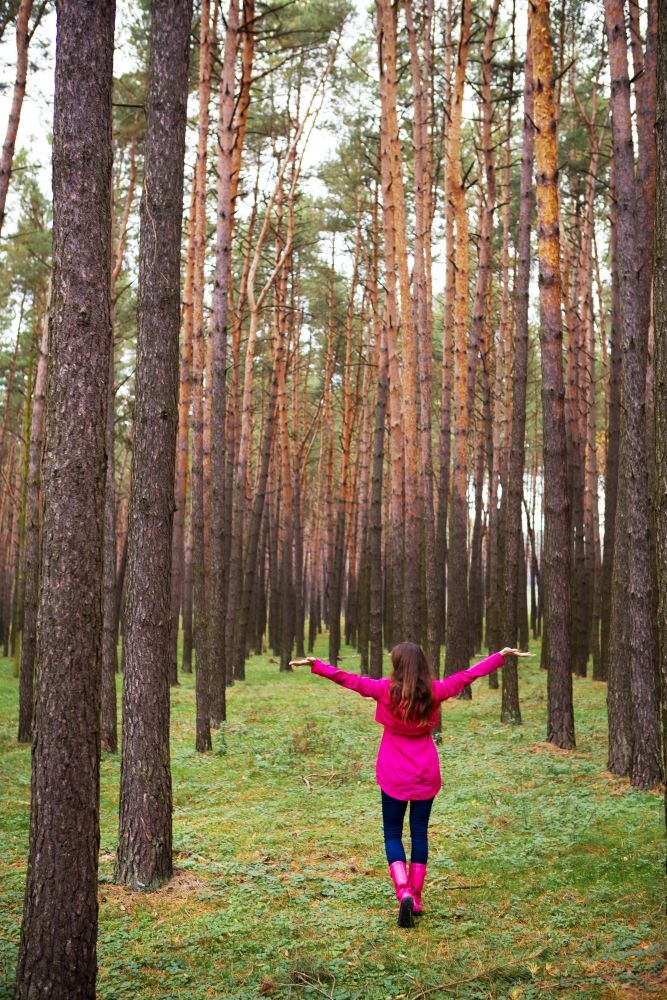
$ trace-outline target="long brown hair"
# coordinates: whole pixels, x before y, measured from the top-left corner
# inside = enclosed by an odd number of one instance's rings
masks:
[[[411,642],[403,642],[393,648],[391,654],[393,670],[390,688],[390,701],[393,711],[405,721],[413,723],[424,724],[429,723],[435,708],[435,701],[433,695],[432,672],[427,658],[419,645]]]

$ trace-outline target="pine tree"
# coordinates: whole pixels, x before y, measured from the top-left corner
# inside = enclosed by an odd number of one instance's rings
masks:
[[[109,276],[111,272],[111,119],[114,0],[58,6],[53,144],[54,263],[43,480],[42,562],[37,631],[37,678],[28,871],[15,992],[17,998],[48,996],[92,999],[95,995],[97,918],[97,856],[99,844],[99,719],[100,705],[106,404],[112,340]]]

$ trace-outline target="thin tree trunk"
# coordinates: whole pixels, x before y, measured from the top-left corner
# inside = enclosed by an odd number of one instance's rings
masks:
[[[558,152],[556,113],[553,82],[553,59],[548,0],[529,0],[529,15],[534,84],[535,157],[536,161],[540,303],[540,342],[541,346],[544,473],[546,609],[545,626],[548,631],[548,652],[546,662],[548,674],[548,707],[547,740],[562,748],[569,749],[575,745],[571,668],[570,535],[567,477],[562,349],[561,281],[558,220],[557,156]]]
[[[344,583],[346,526],[351,506],[350,472],[353,423],[353,405],[351,383],[352,350],[355,307],[354,300],[358,280],[361,234],[360,202],[357,195],[356,208],[357,222],[352,273],[349,287],[345,328],[345,355],[342,378],[342,411],[341,415],[339,484],[336,489],[338,497],[334,522],[333,557],[329,579],[330,621],[329,659],[332,664],[337,663],[341,645],[340,622]]]
[[[24,610],[19,693],[19,719],[18,742],[30,742],[32,738],[33,706],[34,694],[33,686],[39,588],[40,498],[45,395],[48,342],[49,312],[44,317],[32,406],[30,434],[26,513],[26,524],[24,566]]]
[[[404,638],[404,541],[403,537],[405,492],[403,423],[401,403],[402,395],[402,382],[398,356],[398,299],[396,270],[394,189],[389,161],[387,73],[383,71],[382,49],[380,45],[382,34],[382,11],[376,3],[381,105],[380,138],[380,172],[382,192],[382,212],[384,247],[386,298],[386,328],[389,374],[389,437],[391,452],[390,475],[390,528],[385,565],[388,612],[385,616],[385,640],[389,646]]]
[[[533,197],[534,129],[533,87],[530,29],[529,22],[524,72],[524,114],[520,188],[517,278],[515,300],[515,332],[513,394],[510,460],[508,482],[508,497],[506,505],[504,579],[504,616],[503,630],[505,643],[512,647],[518,640],[519,629],[518,614],[518,590],[522,576],[519,571],[519,560],[523,558],[522,531],[522,508],[524,473],[526,406],[529,336],[528,316],[530,272],[530,244]],[[512,657],[506,660],[502,673],[502,693],[501,722],[521,723],[516,659]]]
[[[11,107],[0,159],[0,234],[3,227],[7,195],[11,176],[15,145],[26,87],[28,64],[28,53],[30,37],[29,22],[34,0],[21,0],[17,16],[16,37],[17,59],[15,80]]]
[[[12,612],[12,639],[13,675],[18,678],[20,671],[21,652],[24,611],[24,591],[25,583],[24,558],[27,516],[27,502],[29,471],[29,444],[31,433],[32,398],[35,373],[35,345],[33,336],[31,341],[23,407],[23,424],[21,438],[21,462],[17,469],[19,480],[17,492],[20,497],[18,525],[18,543],[15,551],[14,588],[14,600]]]
[[[411,484],[413,491],[410,502],[405,504],[404,521],[403,596],[405,639],[419,639],[419,613],[420,581],[418,572],[420,547],[419,542],[419,510],[418,447],[416,337],[407,248],[405,196],[402,172],[402,156],[397,113],[397,61],[395,12],[389,0],[377,0],[380,31],[380,67],[386,85],[380,90],[386,124],[386,150],[392,189],[394,246],[401,300],[402,359],[403,421],[405,483]]]
[[[118,612],[116,563],[117,541],[116,535],[115,456],[115,345],[114,341],[110,361],[106,434],[107,465],[106,480],[105,507],[104,577],[101,703],[101,742],[104,749],[114,754],[117,750],[117,717],[116,674],[118,670],[117,644],[118,640]],[[136,177],[136,160],[135,156],[137,125],[136,118],[130,148],[130,172],[125,202],[120,224],[114,264],[111,276],[112,323],[116,328],[115,306],[116,302],[115,289],[121,272],[125,254],[128,221],[134,197]]]
[[[171,555],[174,500],[175,454],[178,414],[180,295],[180,259],[189,44],[193,0],[156,0],[152,10],[150,83],[148,96],[143,195],[141,201],[136,409],[128,538],[127,588],[124,639],[123,724],[118,848],[114,878],[132,889],[153,889],[172,877],[172,804],[169,735],[170,714],[169,673],[171,638]]]
[[[197,200],[196,172],[191,185],[191,192],[182,311],[182,340],[179,383],[179,417],[177,437],[172,557],[171,636],[170,685],[178,684],[178,641],[181,606],[183,602],[185,512],[187,501],[189,440],[190,428],[190,409],[192,393],[193,335],[193,291],[195,216]]]
[[[17,579],[17,573],[11,569],[15,566],[18,541],[20,514],[20,506],[16,501],[20,486],[20,463],[17,457],[16,437],[12,439],[7,465],[9,471],[8,483],[15,483],[15,494],[9,501],[9,510],[8,541],[6,563],[7,585],[7,627],[4,654],[7,658],[11,652],[11,643],[14,639],[12,630],[13,608]],[[7,492],[11,489],[8,485]]]
[[[113,345],[110,359],[106,427],[106,477],[104,523],[104,571],[101,700],[100,728],[102,749],[112,753],[117,753],[117,701],[116,697],[117,647],[118,624],[116,614],[118,605],[116,594],[116,526],[114,433],[115,411],[115,362]]]
[[[621,328],[617,234],[617,202],[615,190],[615,173],[612,157],[611,170],[610,244],[611,254],[611,328],[609,360],[609,399],[606,437],[604,539],[601,592],[601,679],[608,679],[610,666],[609,648],[611,609],[612,581],[614,558],[616,517],[618,490],[618,469],[621,399]]]
[[[12,412],[11,399],[15,376],[19,345],[22,337],[22,325],[23,303],[22,301],[18,325],[11,362],[7,376],[3,414],[2,428],[0,430],[0,468],[2,468],[4,463],[5,443],[10,422],[10,416]],[[5,489],[2,495],[2,499],[4,502],[8,491]],[[0,514],[4,514],[4,506],[0,506]]]
[[[369,533],[369,561],[370,617],[369,630],[370,650],[369,673],[371,677],[378,678],[382,676],[383,653],[382,636],[382,497],[385,427],[386,419],[389,374],[385,323],[379,323],[379,353],[378,380],[373,441]]]
[[[226,717],[225,578],[225,481],[226,369],[229,303],[230,299],[232,229],[232,174],[234,151],[238,136],[234,129],[235,68],[239,41],[238,0],[231,0],[228,12],[220,91],[218,130],[218,177],[216,243],[216,270],[213,303],[212,362],[210,372],[211,410],[211,540],[208,609],[208,651],[211,686],[211,719],[218,726]]]
[[[471,0],[463,0],[458,54],[450,124],[449,157],[451,176],[451,195],[454,202],[456,229],[454,326],[454,462],[450,501],[448,561],[448,577],[457,583],[448,587],[445,675],[467,668],[470,651],[468,622],[467,563],[467,514],[468,380],[468,315],[469,246],[465,191],[461,168],[461,130],[463,98],[471,32]]]
[[[206,350],[204,334],[204,269],[206,226],[206,172],[211,71],[210,1],[202,0],[200,9],[199,112],[197,157],[196,162],[196,192],[193,288],[193,398],[192,431],[191,510],[193,541],[193,557],[192,562],[193,584],[194,644],[196,655],[196,704],[195,743],[197,752],[207,752],[211,749],[210,716],[210,678],[208,658],[208,631],[205,529],[205,478],[204,375],[206,364]]]
[[[182,672],[186,674],[192,674],[193,626],[193,587],[192,564],[193,547],[192,520],[191,514],[188,520],[188,529],[186,538],[184,559],[182,606],[183,629]]]
[[[454,204],[451,187],[451,164],[448,156],[445,165],[444,190],[445,234],[445,259],[444,319],[441,382],[441,413],[439,433],[439,455],[438,508],[436,529],[437,571],[440,589],[438,598],[439,608],[439,643],[444,642],[446,629],[446,606],[448,563],[447,541],[451,456],[451,399],[453,344],[453,324],[455,273],[454,260]],[[446,149],[449,149],[449,129],[447,123],[451,121],[451,79],[453,0],[448,0],[445,27],[445,47],[444,112]]]
[[[415,229],[413,283],[415,302],[416,347],[418,359],[419,440],[422,487],[422,550],[424,554],[425,585],[422,590],[425,606],[425,632],[427,657],[436,677],[440,673],[439,603],[441,593],[438,581],[434,495],[433,452],[431,425],[432,393],[431,277],[430,252],[433,213],[430,204],[432,185],[432,144],[429,133],[433,119],[433,109],[431,100],[432,66],[430,30],[433,17],[433,2],[429,0],[424,5],[422,34],[423,50],[420,58],[411,2],[407,0],[405,7],[411,62],[414,106],[413,141],[415,149],[414,168]]]

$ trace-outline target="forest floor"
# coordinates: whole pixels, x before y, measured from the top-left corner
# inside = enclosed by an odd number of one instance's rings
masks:
[[[424,916],[416,929],[402,930],[395,925],[395,904],[384,857],[374,763],[380,731],[373,721],[373,704],[309,674],[307,667],[286,675],[267,656],[250,660],[247,680],[228,691],[228,724],[214,736],[214,752],[202,757],[194,752],[194,689],[190,676],[172,693],[175,879],[158,893],[132,894],[112,883],[117,824],[119,756],[102,755],[102,785],[98,996],[103,998],[306,997],[412,1000],[428,997],[481,998],[629,998],[667,995],[664,929],[664,840],[661,796],[637,792],[605,772],[606,735],[605,686],[587,679],[574,680],[578,749],[561,752],[545,743],[546,679],[534,661],[521,668],[522,727],[499,724],[499,693],[478,680],[471,702],[455,700],[444,705],[442,746],[443,789],[433,808]],[[29,822],[30,750],[16,745],[17,687],[10,661],[0,659],[0,998],[11,996],[23,897]],[[354,657],[342,665],[357,670]]]

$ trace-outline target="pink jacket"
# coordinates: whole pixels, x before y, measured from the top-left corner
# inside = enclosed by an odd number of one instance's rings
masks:
[[[431,734],[438,718],[437,707],[429,723],[423,724],[409,723],[396,716],[391,709],[389,691],[391,682],[389,677],[377,679],[342,671],[317,659],[311,667],[311,672],[327,678],[342,686],[356,691],[364,697],[373,698],[377,703],[375,720],[384,727],[376,764],[377,783],[388,795],[401,800],[421,800],[433,798],[441,788],[439,757]],[[500,653],[496,653],[470,668],[433,682],[433,693],[438,706],[444,701],[457,695],[477,678],[488,674],[502,666],[504,659]]]

